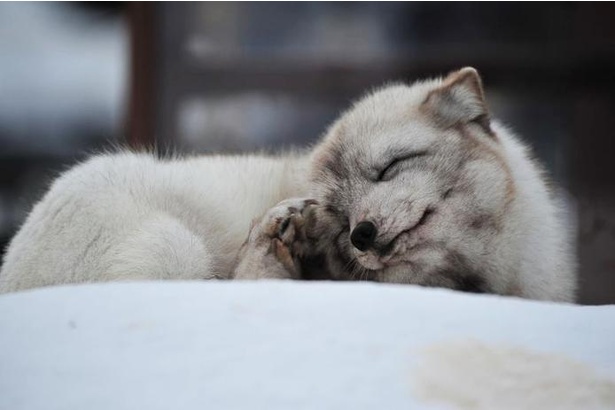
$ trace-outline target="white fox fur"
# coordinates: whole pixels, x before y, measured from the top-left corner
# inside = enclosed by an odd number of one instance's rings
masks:
[[[95,157],[73,168],[56,180],[48,193],[34,208],[8,248],[0,276],[0,289],[5,292],[57,284],[117,280],[158,279],[196,279],[229,278],[237,251],[245,239],[252,220],[283,199],[307,194],[306,171],[306,158],[293,155],[286,157],[236,156],[216,156],[177,160],[156,160],[152,155],[124,152]]]
[[[479,77],[473,69],[464,69],[442,80],[386,87],[365,97],[341,118],[310,153],[273,156],[206,156],[187,159],[158,160],[150,155],[126,152],[96,156],[63,174],[35,207],[9,245],[0,274],[0,292],[6,292],[57,284],[115,280],[232,278],[238,251],[247,238],[251,222],[282,200],[295,197],[313,197],[326,207],[339,198],[346,208],[338,228],[334,222],[325,222],[322,229],[338,229],[343,240],[327,250],[330,254],[341,246],[352,248],[347,237],[358,221],[370,217],[379,221],[383,238],[403,231],[410,220],[418,227],[416,210],[422,202],[437,210],[436,215],[421,231],[395,243],[394,251],[407,258],[393,264],[394,255],[385,258],[355,249],[343,250],[375,280],[454,287],[444,280],[433,279],[425,264],[441,267],[448,255],[428,252],[414,265],[409,255],[416,241],[435,236],[455,248],[470,269],[480,271],[488,292],[547,300],[574,301],[576,286],[575,261],[570,232],[555,200],[549,193],[538,166],[529,158],[526,147],[505,128],[487,119]],[[479,154],[476,148],[454,148],[438,161],[447,161],[456,154],[468,156],[460,169],[451,168],[444,178],[404,163],[386,185],[363,181],[361,175],[370,174],[370,164],[386,164],[385,151],[396,140],[408,139],[415,148],[430,150],[443,141],[455,145],[469,132],[488,155]],[[461,218],[474,212],[477,204],[490,213],[486,227],[479,226],[471,235]],[[439,188],[465,178],[468,188],[451,201]],[[341,153],[353,156],[357,169],[344,177],[331,162],[342,161]],[[354,279],[354,275],[344,274],[342,264],[331,261],[333,278]],[[412,197],[413,208],[401,209],[395,198],[406,200]],[[346,183],[335,178],[347,178],[349,189],[341,188]]]

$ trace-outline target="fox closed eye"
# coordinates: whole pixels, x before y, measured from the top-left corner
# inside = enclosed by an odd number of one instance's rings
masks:
[[[418,151],[414,152],[401,156],[394,159],[386,166],[380,171],[377,177],[376,181],[381,182],[390,180],[394,176],[394,172],[398,164],[417,158],[426,156],[429,153],[426,151]]]

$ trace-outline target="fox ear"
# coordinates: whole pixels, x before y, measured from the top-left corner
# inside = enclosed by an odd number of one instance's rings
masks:
[[[491,133],[488,110],[485,101],[481,78],[476,70],[471,67],[466,67],[448,75],[438,87],[430,92],[422,105],[422,109],[434,117],[439,125],[449,127],[459,124],[475,123],[484,128],[487,132]]]

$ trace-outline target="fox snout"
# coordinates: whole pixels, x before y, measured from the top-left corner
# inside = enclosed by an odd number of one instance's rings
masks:
[[[404,224],[400,227],[389,226],[385,223],[380,226],[378,224],[368,220],[364,220],[357,223],[350,235],[350,242],[358,251],[363,252],[370,250],[374,251],[381,256],[387,255],[392,249],[396,240],[401,234],[410,233],[425,224],[434,211],[431,207],[426,207],[417,219],[415,223]]]
[[[362,221],[354,228],[351,234],[350,238],[352,245],[360,251],[366,251],[373,246],[375,240],[378,232],[377,228],[375,224],[369,221]]]

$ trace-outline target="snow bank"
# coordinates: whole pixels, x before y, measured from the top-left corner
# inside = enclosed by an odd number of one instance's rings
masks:
[[[315,409],[409,408],[420,409],[570,408],[599,409],[615,408],[615,306],[589,307],[545,303],[408,286],[350,283],[265,281],[261,282],[156,282],[68,286],[0,296],[0,409],[216,409],[220,408]]]

